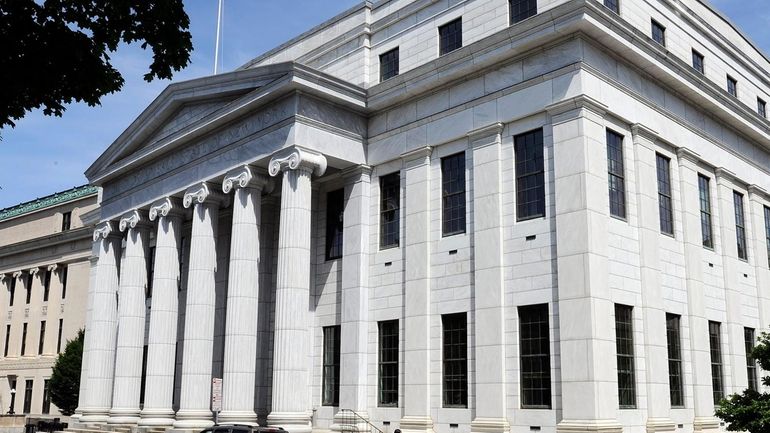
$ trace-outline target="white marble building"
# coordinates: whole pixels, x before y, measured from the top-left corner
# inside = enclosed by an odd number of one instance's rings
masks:
[[[81,423],[198,429],[212,424],[210,380],[223,377],[222,422],[279,424],[291,432],[344,430],[351,410],[384,432],[604,432],[711,431],[725,429],[712,414],[721,396],[756,385],[757,367],[746,355],[746,346],[770,321],[768,252],[770,237],[770,129],[764,101],[770,100],[770,60],[704,0],[384,0],[365,2],[231,72],[169,86],[85,173],[101,189],[101,225],[96,229],[79,413]]]

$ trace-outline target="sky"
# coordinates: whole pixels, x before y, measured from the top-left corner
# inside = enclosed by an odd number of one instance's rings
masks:
[[[175,74],[174,80],[156,80],[148,84],[141,78],[148,69],[151,52],[142,51],[137,45],[123,46],[112,56],[112,63],[123,75],[126,82],[122,91],[103,97],[101,106],[89,107],[84,104],[69,105],[62,118],[45,116],[39,110],[28,114],[15,127],[0,130],[0,209],[87,183],[84,172],[169,83],[213,74],[217,0],[184,0],[185,8],[190,18],[194,49],[189,67]],[[220,71],[231,71],[257,56],[347,9],[357,4],[360,0],[225,0],[224,6]],[[770,0],[712,0],[712,4],[723,12],[766,52],[770,54]]]

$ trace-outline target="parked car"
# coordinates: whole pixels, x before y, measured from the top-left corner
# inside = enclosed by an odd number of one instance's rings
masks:
[[[277,433],[281,432],[285,433],[285,431],[282,427],[262,426],[254,426],[235,424],[221,424],[203,430],[199,433]]]

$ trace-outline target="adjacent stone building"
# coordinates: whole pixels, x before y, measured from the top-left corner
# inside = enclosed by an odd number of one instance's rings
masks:
[[[97,218],[97,188],[85,185],[0,210],[0,305],[2,309],[2,357],[0,361],[0,411],[5,414],[10,412],[38,417],[58,417],[60,411],[49,401],[48,382],[56,357],[84,326],[90,266],[91,242],[94,224],[88,222],[87,213]],[[15,389],[15,398],[10,391]]]
[[[90,182],[103,189],[94,241],[98,259],[91,283],[79,421],[195,430],[212,424],[211,378],[223,378],[221,422],[278,424],[291,432],[343,430],[368,422],[384,432],[605,432],[712,431],[723,429],[713,414],[720,397],[759,384],[757,366],[745,353],[770,320],[770,129],[765,101],[770,100],[770,60],[704,0],[386,0],[363,3],[229,73],[170,85],[86,171]]]

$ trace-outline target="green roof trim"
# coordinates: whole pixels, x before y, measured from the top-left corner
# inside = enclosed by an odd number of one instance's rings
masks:
[[[87,185],[83,185],[68,190],[43,197],[0,210],[0,221],[2,221],[39,210],[46,208],[55,206],[84,197],[94,194],[98,192],[98,187]]]

